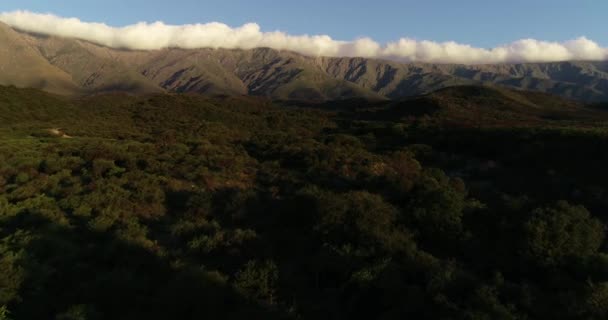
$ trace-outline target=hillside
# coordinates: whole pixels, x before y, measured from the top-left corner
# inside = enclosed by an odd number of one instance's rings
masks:
[[[396,99],[428,93],[443,88],[458,85],[492,85],[544,92],[584,101],[602,101],[608,99],[608,62],[586,62],[582,61],[532,64],[462,65],[403,63],[361,58],[340,58],[308,57],[291,52],[263,48],[247,50],[209,49],[168,49],[148,51],[136,51],[112,49],[79,40],[37,35],[20,32],[0,23],[0,71],[0,84],[38,88],[57,93],[86,94],[118,91],[139,94],[161,92],[188,92],[215,95],[257,95],[279,100],[331,100],[357,98],[378,99]]]
[[[24,35],[15,31],[7,26],[0,23],[0,85],[14,85],[22,87],[32,87],[42,89],[53,92],[66,94],[78,92],[79,88],[71,79],[71,75],[59,68],[49,63],[27,39]]]
[[[574,100],[565,99],[554,95],[539,92],[515,90],[497,86],[456,86],[441,89],[430,93],[407,98],[384,101],[370,101],[363,99],[354,99],[305,104],[309,107],[340,112],[360,120],[391,121],[422,121],[442,126],[473,127],[491,126],[496,127],[519,127],[543,125],[554,121],[566,125],[570,124],[583,125],[601,125],[608,120],[603,104],[587,104]],[[285,102],[289,106],[292,102]]]

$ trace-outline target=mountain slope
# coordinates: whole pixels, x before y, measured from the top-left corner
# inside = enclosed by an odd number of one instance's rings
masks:
[[[27,42],[24,36],[4,24],[0,23],[0,85],[13,85],[21,87],[33,87],[56,93],[73,93],[78,91],[78,87],[72,80],[70,75],[62,70],[52,65],[34,48]]]
[[[357,58],[325,58],[319,60],[319,65],[334,77],[348,80],[361,86],[369,88],[387,97],[395,98],[431,92],[441,88],[457,85],[490,84],[525,90],[531,90],[555,94],[570,98],[592,101],[608,99],[608,62],[571,62],[488,65],[457,65],[407,64],[385,61]]]
[[[209,49],[168,49],[148,51],[136,51],[113,49],[79,40],[28,34],[0,24],[0,84],[12,84],[21,87],[34,87],[53,92],[79,94],[119,91],[137,94],[163,92],[192,92],[215,95],[258,95],[280,100],[331,100],[356,98],[379,99],[395,99],[429,93],[443,88],[460,85],[495,85],[518,89],[540,91],[578,100],[593,101],[608,100],[608,62],[573,62],[483,65],[463,65],[408,63],[359,58],[308,57],[296,53],[262,48],[247,50]]]
[[[381,98],[375,93],[344,80],[334,79],[318,68],[308,63],[307,58],[296,54],[266,49],[240,50],[218,50],[208,49],[190,50],[173,49],[151,52],[147,55],[136,52],[121,52],[119,59],[136,64],[139,72],[146,76],[159,86],[170,91],[224,94],[245,94],[267,96],[277,99],[311,99],[315,100],[336,99],[354,96],[372,98]]]
[[[148,79],[122,62],[120,61],[99,55],[94,52],[87,50],[83,43],[76,40],[51,38],[32,38],[33,42],[42,55],[54,66],[66,72],[71,75],[73,80],[83,89],[88,92],[121,91],[127,91],[135,93],[141,93],[158,92],[163,91]]]

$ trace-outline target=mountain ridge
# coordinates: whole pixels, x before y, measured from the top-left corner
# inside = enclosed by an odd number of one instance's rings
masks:
[[[395,99],[422,94],[457,85],[496,85],[510,88],[546,92],[568,98],[593,102],[608,100],[608,62],[567,61],[563,62],[539,63],[464,65],[450,64],[408,63],[362,58],[309,57],[293,52],[263,48],[249,49],[180,49],[174,48],[146,51],[115,49],[98,45],[82,40],[38,35],[19,31],[0,23],[0,78],[0,84],[39,88],[53,93],[81,95],[117,91],[137,94],[163,92],[193,92],[206,94],[263,96],[279,100],[309,100],[318,101],[360,98],[376,100]]]

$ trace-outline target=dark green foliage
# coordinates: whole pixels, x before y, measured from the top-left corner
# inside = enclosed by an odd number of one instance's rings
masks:
[[[277,266],[271,261],[260,262],[254,261],[250,261],[236,274],[235,281],[236,288],[240,290],[247,296],[253,299],[266,302],[270,305],[274,305],[279,276],[279,272]]]
[[[454,107],[398,111],[404,116],[390,117],[394,104],[329,112],[297,107],[279,107],[265,101],[244,97],[207,98],[194,95],[160,95],[144,97],[104,95],[71,102],[37,92],[5,88],[0,89],[0,257],[0,319],[164,319],[241,318],[346,319],[604,319],[608,313],[608,255],[604,241],[608,188],[605,164],[608,159],[608,134],[601,123],[584,120],[539,120],[537,111],[526,127],[515,128],[505,125],[518,110],[474,107],[483,117],[460,122],[467,113]],[[438,95],[450,103],[466,101],[466,96],[445,97],[449,90]],[[475,101],[495,101],[501,97],[480,95]],[[48,131],[58,127],[71,139]]]
[[[592,218],[587,210],[581,206],[572,206],[562,201],[551,207],[537,209],[532,212],[531,216],[524,226],[523,239],[526,255],[532,260],[538,263],[551,266],[562,263],[567,259],[584,259],[596,254],[604,240],[605,227],[599,220]]]
[[[10,320],[10,313],[6,307],[7,306],[3,306],[1,307],[0,308],[0,320]]]

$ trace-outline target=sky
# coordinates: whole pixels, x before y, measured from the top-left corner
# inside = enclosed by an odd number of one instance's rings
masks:
[[[138,49],[153,49],[164,46],[248,48],[252,46],[266,46],[314,55],[366,56],[399,59],[409,61],[450,62],[471,62],[552,61],[566,59],[582,59],[601,60],[608,59],[608,23],[604,16],[608,11],[608,1],[604,0],[443,0],[400,0],[351,1],[337,0],[271,0],[167,0],[163,1],[145,0],[1,0],[0,5],[0,20],[27,31],[39,32],[79,38],[110,46]],[[56,19],[40,16],[6,15],[17,10],[23,10],[33,14],[50,13]],[[105,25],[70,24],[65,18],[74,17],[83,23],[93,22]],[[205,26],[194,28],[172,28],[172,26],[198,24]],[[157,35],[158,41],[150,42],[149,35]],[[145,26],[135,25],[139,22],[147,22]],[[221,25],[208,25],[218,21]],[[160,20],[163,25],[153,25]],[[272,31],[282,31],[279,36]],[[327,35],[324,39],[314,36]]]

